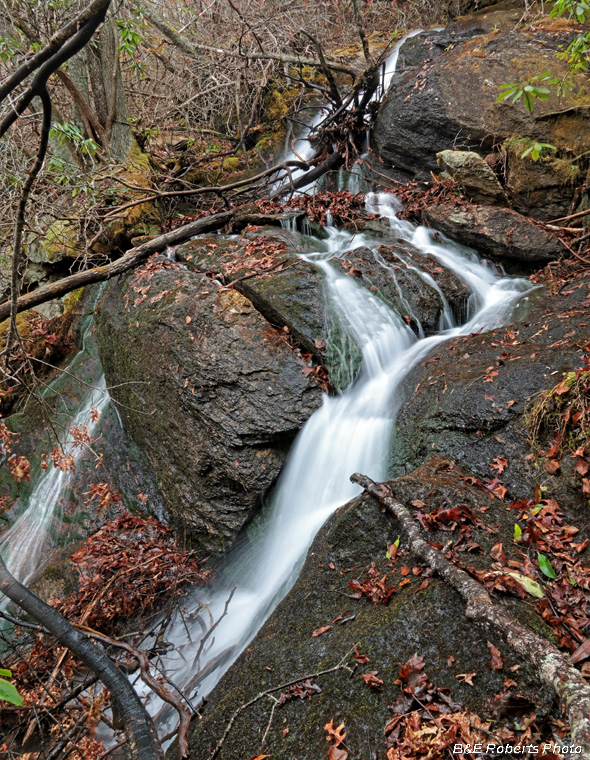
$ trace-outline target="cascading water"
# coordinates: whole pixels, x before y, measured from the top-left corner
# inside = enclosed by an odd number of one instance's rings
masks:
[[[185,685],[192,695],[205,696],[246,646],[296,579],[309,545],[325,520],[338,508],[361,491],[349,481],[350,475],[359,471],[378,481],[387,477],[387,464],[401,384],[411,368],[438,344],[457,336],[497,327],[509,318],[516,304],[532,286],[528,281],[497,276],[487,264],[449,242],[436,243],[431,232],[398,219],[394,209],[399,208],[392,196],[371,195],[366,199],[369,212],[378,208],[402,238],[411,242],[418,251],[434,255],[468,285],[475,298],[468,323],[420,340],[400,316],[351,277],[336,270],[329,261],[371,241],[365,236],[329,229],[328,252],[305,255],[324,273],[327,296],[343,328],[350,332],[362,353],[362,366],[350,388],[336,396],[324,396],[322,407],[310,418],[296,440],[274,494],[267,519],[253,540],[230,552],[216,588],[184,605],[190,615],[204,605],[211,620],[218,620],[214,633],[203,648],[198,640],[186,642],[185,622],[180,615],[165,636],[175,647],[162,661],[176,685]],[[233,597],[223,618],[224,607],[234,587]]]
[[[65,407],[61,412],[70,415],[67,402],[70,392],[64,392],[64,379],[69,379],[74,386],[81,383],[85,390],[77,409],[73,414],[68,428],[60,438],[61,453],[65,459],[70,458],[74,466],[67,471],[51,466],[44,470],[39,466],[34,473],[34,483],[30,496],[18,500],[12,511],[17,517],[9,529],[1,535],[0,552],[9,570],[20,582],[27,583],[51,557],[56,547],[55,534],[60,532],[58,525],[60,510],[73,479],[73,471],[86,450],[86,446],[77,444],[73,433],[75,429],[84,429],[91,438],[95,432],[102,414],[106,409],[110,401],[105,379],[96,355],[96,348],[93,335],[94,319],[91,313],[85,319],[82,326],[82,346],[68,367],[66,375],[61,375],[45,389],[43,396],[48,404],[53,396]],[[5,607],[8,601],[0,598],[0,608]]]
[[[334,396],[325,395],[320,409],[310,418],[298,436],[265,514],[257,523],[255,535],[233,549],[225,559],[214,588],[195,590],[187,597],[166,630],[165,637],[173,646],[160,659],[170,679],[193,700],[207,695],[247,645],[294,582],[315,534],[334,510],[361,492],[359,487],[350,483],[350,474],[360,471],[378,481],[387,478],[387,461],[402,384],[410,369],[438,344],[456,336],[496,327],[510,318],[516,304],[531,287],[530,282],[499,276],[475,255],[446,241],[440,242],[431,231],[397,218],[401,206],[393,195],[372,193],[367,196],[367,210],[388,219],[393,230],[419,253],[432,255],[467,284],[472,294],[467,323],[456,327],[449,309],[443,317],[441,334],[419,339],[402,318],[385,303],[351,277],[334,268],[330,260],[362,245],[375,249],[381,241],[329,228],[328,240],[318,243],[318,253],[305,255],[323,272],[327,298],[341,326],[352,338],[362,353],[362,365],[348,389]],[[165,735],[174,716],[153,694],[149,701],[150,713],[159,715],[159,730]],[[387,77],[393,74],[401,41],[386,65]],[[9,534],[9,550],[12,555],[18,533],[16,524]],[[48,480],[45,487],[35,489],[40,504],[49,493]],[[19,571],[22,577],[30,577],[29,558]],[[100,403],[91,399],[83,403],[84,410]],[[28,525],[35,525],[32,512]],[[385,265],[375,252],[377,263]],[[307,156],[307,148],[297,152]]]

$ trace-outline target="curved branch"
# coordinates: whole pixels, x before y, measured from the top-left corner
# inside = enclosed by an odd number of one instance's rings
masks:
[[[39,96],[45,87],[48,79],[62,64],[85,47],[98,27],[104,20],[111,0],[103,0],[99,7],[81,27],[73,37],[39,67],[30,84],[21,96],[15,106],[11,109],[0,123],[0,137],[2,137],[6,132],[22,114],[32,101],[34,97]]]
[[[102,648],[96,645],[85,635],[76,629],[56,610],[48,605],[13,577],[0,556],[0,591],[47,629],[62,644],[78,657],[88,668],[94,672],[111,693],[124,724],[130,753],[132,760],[164,760],[164,754],[158,740],[152,721],[143,704],[126,677],[106,654]]]
[[[0,103],[21,83],[34,71],[40,67],[54,55],[70,37],[74,35],[86,22],[107,9],[111,0],[94,0],[74,19],[67,24],[53,36],[45,46],[10,75],[0,87]]]
[[[164,249],[167,245],[175,245],[193,236],[218,229],[230,221],[235,212],[230,210],[201,219],[160,236],[138,247],[132,249],[117,260],[104,266],[82,271],[40,288],[32,292],[20,296],[17,303],[17,313],[29,309],[53,299],[61,297],[82,286],[104,281],[132,269],[153,254]],[[10,316],[11,302],[0,303],[0,322]]]
[[[6,366],[8,366],[12,344],[17,328],[16,321],[19,290],[20,266],[22,247],[22,238],[25,221],[26,208],[32,188],[42,167],[46,155],[50,133],[52,108],[50,96],[45,87],[39,95],[42,105],[42,120],[39,144],[35,161],[24,183],[18,208],[15,226],[11,268],[11,284],[10,288],[11,298],[10,321],[5,347],[6,359]]]
[[[583,757],[590,757],[590,687],[580,672],[575,669],[567,656],[546,640],[537,635],[521,624],[504,608],[493,603],[486,589],[466,572],[453,564],[439,551],[430,546],[424,539],[409,509],[394,498],[392,491],[386,484],[378,484],[362,474],[353,474],[350,481],[357,483],[386,507],[398,520],[409,541],[411,551],[423,559],[459,593],[466,603],[466,617],[485,629],[491,629],[503,638],[516,653],[532,662],[536,667],[542,681],[554,690],[568,714],[573,744],[582,747]]]

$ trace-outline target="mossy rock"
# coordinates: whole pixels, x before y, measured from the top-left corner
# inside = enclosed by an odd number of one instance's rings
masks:
[[[194,754],[212,752],[236,710],[264,690],[344,664],[351,668],[313,677],[322,692],[305,699],[295,699],[276,709],[269,725],[273,701],[263,698],[238,714],[218,756],[222,760],[238,760],[262,752],[271,756],[314,760],[325,755],[327,748],[323,726],[331,720],[345,723],[347,745],[356,757],[369,745],[378,756],[385,755],[384,729],[391,716],[388,706],[400,696],[399,667],[416,653],[425,658],[425,671],[434,685],[451,689],[452,698],[485,717],[488,697],[504,691],[504,673],[486,668],[490,658],[487,641],[498,647],[506,660],[505,669],[518,665],[516,692],[528,699],[539,720],[549,712],[554,694],[540,684],[532,666],[516,657],[495,635],[483,632],[465,618],[465,605],[457,593],[437,577],[430,578],[426,588],[420,589],[424,576],[408,576],[412,582],[401,588],[400,566],[415,567],[420,564],[407,550],[403,534],[399,543],[404,554],[396,565],[386,559],[387,548],[401,533],[399,525],[368,496],[362,496],[343,507],[323,526],[311,547],[298,580],[250,644],[208,697],[201,720],[193,725],[189,743]],[[427,503],[425,510],[439,505],[441,494],[462,504],[466,496],[479,506],[490,506],[482,492],[459,481],[461,472],[439,471],[435,468],[392,483],[395,495],[418,492]],[[397,590],[385,606],[350,598],[349,580],[363,578],[371,561]],[[521,601],[509,605],[520,620],[547,633],[546,627]],[[361,675],[375,670],[384,683],[380,691],[367,687]],[[355,647],[371,661],[359,668],[352,657]],[[457,674],[476,672],[472,687],[457,679]],[[316,637],[313,632],[327,625],[332,628]],[[263,748],[260,740],[268,725],[267,742]],[[175,747],[168,752],[169,759],[177,757]]]

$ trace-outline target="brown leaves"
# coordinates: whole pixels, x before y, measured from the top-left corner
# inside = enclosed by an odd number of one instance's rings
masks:
[[[178,548],[172,531],[151,517],[146,519],[128,514],[106,523],[99,531],[89,538],[82,548],[71,557],[79,576],[79,590],[57,604],[57,609],[70,619],[75,621],[83,618],[87,625],[105,632],[114,632],[129,619],[151,611],[160,599],[169,600],[180,593],[182,586],[187,583],[203,585],[211,579],[211,572],[202,570],[191,554]],[[103,492],[99,483],[96,493],[99,498]]]
[[[361,674],[363,679],[368,686],[377,690],[381,690],[384,682],[383,680],[378,678],[377,675],[378,671],[373,671],[369,673]]]
[[[501,457],[495,457],[490,466],[491,469],[495,469],[500,475],[505,470],[508,465],[508,461],[505,457]]]
[[[549,474],[554,475],[559,471],[561,465],[558,459],[550,459],[545,462],[545,469]]]
[[[362,581],[356,580],[349,581],[349,587],[355,592],[349,596],[355,599],[360,599],[364,596],[370,599],[375,604],[386,604],[391,595],[395,592],[395,588],[386,584],[386,575],[382,575],[373,562],[368,569],[368,578]]]
[[[13,478],[19,483],[24,480],[29,481],[30,479],[30,470],[31,466],[30,462],[26,457],[22,456],[11,455],[8,460],[9,467]]]
[[[325,724],[324,729],[328,735],[325,739],[332,743],[327,752],[329,760],[346,760],[348,753],[344,747],[347,747],[344,743],[347,733],[345,730],[345,725],[343,721],[336,729],[334,726],[333,718],[329,723]]]
[[[325,633],[333,627],[331,625],[327,625],[317,629],[312,633],[312,637],[317,637]]]
[[[462,681],[466,683],[471,686],[473,686],[473,678],[478,674],[475,672],[469,672],[471,673],[457,674],[456,677],[457,679]]]
[[[321,192],[315,193],[311,196],[301,195],[295,197],[289,201],[289,207],[303,210],[312,221],[325,225],[330,215],[334,224],[340,225],[367,217],[364,202],[365,198],[363,194],[355,194],[345,191],[337,192]]]
[[[284,705],[288,701],[297,698],[301,699],[310,698],[313,694],[317,694],[323,692],[319,685],[313,683],[313,679],[307,679],[301,684],[294,684],[288,687],[286,691],[281,693],[277,701],[277,705],[280,706]]]
[[[502,670],[504,663],[504,658],[502,658],[500,650],[488,641],[487,645],[491,655],[491,660],[487,667],[492,670]]]
[[[421,687],[428,683],[428,679],[423,670],[425,666],[424,662],[424,658],[415,653],[405,664],[399,666],[399,672],[401,680],[406,684],[404,691],[409,694],[413,694],[420,690]]]

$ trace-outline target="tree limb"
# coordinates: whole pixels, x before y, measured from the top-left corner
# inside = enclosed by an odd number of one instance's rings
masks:
[[[409,509],[395,499],[389,485],[376,483],[366,476],[357,473],[351,476],[351,481],[357,483],[386,507],[398,520],[409,541],[411,551],[423,559],[460,594],[466,603],[466,617],[485,629],[490,629],[502,637],[517,654],[530,660],[536,667],[542,682],[551,687],[558,696],[568,715],[573,743],[581,747],[583,756],[590,757],[590,687],[579,671],[574,668],[569,659],[553,645],[521,624],[504,608],[493,603],[486,589],[466,572],[448,561],[442,553],[429,545],[424,539]]]
[[[136,4],[159,30],[175,45],[186,53],[194,57],[200,57],[203,51],[227,57],[250,60],[273,60],[283,63],[304,66],[312,66],[321,67],[321,63],[317,60],[285,54],[265,53],[244,53],[223,48],[218,48],[193,42],[178,32],[147,3],[142,0],[136,0]],[[329,65],[331,69],[347,74],[352,77],[356,78],[356,72],[352,69],[330,60]]]
[[[15,70],[0,87],[0,103],[21,83],[34,71],[51,58],[55,53],[59,51],[63,44],[79,30],[85,23],[99,14],[106,12],[111,0],[94,0],[74,19],[68,23],[52,37],[44,47]]]
[[[111,0],[105,0],[98,4],[98,8],[80,28],[78,32],[39,67],[30,84],[21,95],[18,101],[8,112],[0,123],[0,137],[2,137],[11,126],[24,112],[35,96],[39,96],[45,87],[50,76],[66,61],[85,47],[98,27],[104,19]]]
[[[154,253],[160,251],[169,245],[174,245],[184,241],[193,236],[218,229],[230,221],[236,211],[230,210],[206,217],[162,235],[126,252],[122,257],[107,265],[79,272],[42,287],[32,292],[20,296],[16,306],[17,313],[29,309],[53,299],[61,297],[80,287],[110,279],[135,267]],[[0,305],[0,322],[10,316],[11,302],[5,302]]]
[[[39,95],[42,105],[42,120],[41,131],[37,153],[34,163],[28,174],[24,183],[18,208],[15,226],[11,266],[10,307],[10,322],[5,347],[5,362],[8,367],[12,345],[17,330],[16,319],[18,311],[17,307],[20,285],[20,264],[22,249],[22,239],[25,222],[26,208],[32,188],[42,167],[47,150],[51,125],[51,119],[52,107],[48,90],[44,87]]]
[[[0,556],[0,591],[47,629],[63,645],[72,651],[88,668],[94,672],[111,693],[124,724],[130,753],[132,760],[164,760],[164,755],[151,719],[139,697],[133,689],[130,682],[100,646],[95,645],[88,637],[76,629],[56,610],[47,604],[13,577]]]

